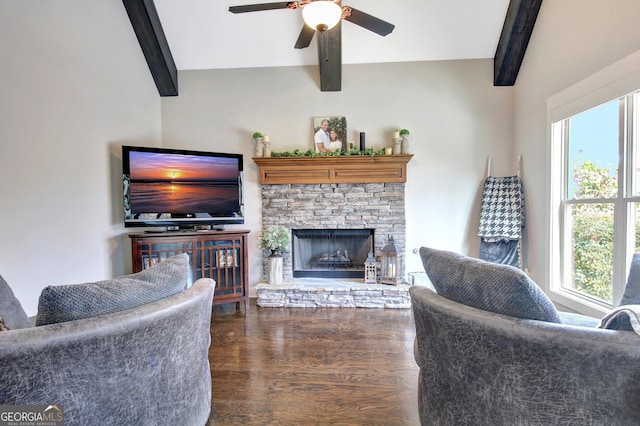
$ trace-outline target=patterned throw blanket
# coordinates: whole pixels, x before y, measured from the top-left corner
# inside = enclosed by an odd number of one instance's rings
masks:
[[[485,182],[483,191],[479,231],[478,236],[486,241],[519,240],[524,226],[524,196],[522,183],[519,176],[511,176],[507,177],[488,177]]]

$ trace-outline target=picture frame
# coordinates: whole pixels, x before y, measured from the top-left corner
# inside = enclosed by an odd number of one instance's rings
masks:
[[[313,144],[315,152],[334,152],[338,150],[345,151],[350,149],[347,145],[347,124],[346,117],[342,116],[321,116],[313,118]],[[328,142],[330,146],[324,146]]]
[[[236,257],[233,249],[218,249],[218,267],[222,268],[233,267],[237,267]]]

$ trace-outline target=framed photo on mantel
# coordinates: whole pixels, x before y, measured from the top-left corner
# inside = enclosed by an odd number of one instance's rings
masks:
[[[338,150],[346,150],[350,149],[346,145],[347,126],[346,121],[346,117],[340,116],[324,116],[322,117],[314,117],[313,124],[314,140],[313,140],[315,152],[332,152]]]

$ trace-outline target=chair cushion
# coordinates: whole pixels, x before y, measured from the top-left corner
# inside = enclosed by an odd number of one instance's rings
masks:
[[[640,305],[640,253],[634,253],[628,277],[623,296],[620,302],[620,305]]]
[[[0,275],[0,316],[2,316],[6,325],[10,329],[16,329],[32,327],[33,325],[25,311],[23,309],[20,302],[15,296],[11,288],[5,280]]]
[[[640,335],[640,305],[630,304],[632,305],[622,305],[614,309],[602,318],[598,326],[599,328],[626,331],[633,331]]]
[[[36,321],[36,326],[88,318],[121,311],[149,303],[176,294],[186,288],[190,270],[188,254],[183,253],[164,260],[143,271],[133,274],[99,282],[56,286],[49,286],[44,289],[40,296]]]
[[[562,322],[554,305],[541,289],[520,270],[511,266],[487,262],[451,252],[422,247],[420,252],[425,270],[438,294],[459,303],[492,312],[519,318],[537,320],[558,323]]]
[[[576,313],[570,312],[563,312],[559,311],[558,314],[561,320],[562,324],[583,327],[592,328],[596,328],[600,323],[600,319],[591,317],[584,315]]]

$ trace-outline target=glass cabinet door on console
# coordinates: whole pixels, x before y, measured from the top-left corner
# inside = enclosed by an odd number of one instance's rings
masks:
[[[246,308],[248,304],[248,267],[246,246],[248,230],[230,230],[228,231],[208,231],[129,234],[132,241],[132,250],[133,272],[139,272],[164,259],[182,253],[187,253],[190,259],[191,271],[189,279],[189,285],[199,278],[205,277],[214,279],[216,283],[213,304],[236,302],[244,302]]]

